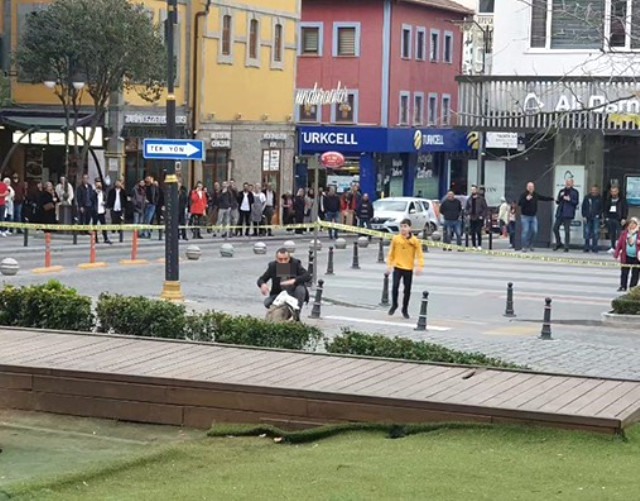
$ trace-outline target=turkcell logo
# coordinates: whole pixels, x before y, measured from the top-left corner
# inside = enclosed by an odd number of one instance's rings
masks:
[[[356,146],[359,144],[355,133],[325,132],[302,132],[302,141],[304,144],[333,145]]]
[[[444,136],[441,134],[434,134],[424,133],[418,129],[414,134],[414,146],[416,150],[420,150],[424,146],[445,146]]]

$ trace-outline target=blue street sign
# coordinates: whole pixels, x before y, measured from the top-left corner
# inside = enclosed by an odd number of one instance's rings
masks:
[[[146,159],[177,160],[190,160],[205,161],[205,148],[203,140],[171,139],[156,139],[148,138],[143,140],[143,157]]]

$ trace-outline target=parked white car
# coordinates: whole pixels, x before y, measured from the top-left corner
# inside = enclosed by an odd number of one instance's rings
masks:
[[[374,209],[374,216],[371,221],[371,226],[373,230],[395,233],[399,232],[400,222],[404,219],[411,219],[413,232],[422,232],[425,237],[435,231],[439,226],[438,219],[434,203],[430,200],[422,198],[406,197],[390,197],[375,201],[373,205]]]

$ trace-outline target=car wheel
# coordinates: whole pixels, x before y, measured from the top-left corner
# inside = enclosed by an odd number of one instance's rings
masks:
[[[427,239],[432,233],[433,231],[432,227],[432,223],[428,223],[424,226],[423,231],[423,239]]]

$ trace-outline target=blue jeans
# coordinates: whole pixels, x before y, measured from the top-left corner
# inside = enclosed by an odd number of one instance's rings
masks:
[[[522,228],[522,232],[521,236],[522,241],[521,244],[523,249],[532,248],[537,235],[538,229],[538,221],[537,216],[530,216],[522,215],[521,218]]]
[[[462,243],[461,239],[462,231],[461,220],[445,220],[443,228],[444,230],[444,236],[443,234],[445,244],[451,244],[452,237],[455,233],[456,239],[456,244],[461,247]]]
[[[145,209],[144,218],[144,224],[148,225],[152,224],[155,213],[156,206],[153,204],[148,204]],[[143,230],[141,236],[147,237],[151,238],[151,230]]]
[[[611,219],[607,219],[607,229],[609,236],[611,244],[611,248],[615,249],[622,230],[621,222],[616,219]]]
[[[143,224],[144,222],[144,214],[140,212],[135,212],[134,210],[133,215],[133,224]]]
[[[339,212],[335,211],[327,211],[325,214],[325,218],[327,222],[338,223],[339,223]],[[333,239],[338,238],[338,233],[337,229],[328,228],[329,239]]]
[[[595,253],[598,249],[598,243],[600,224],[600,219],[601,218],[597,217],[592,219],[588,219],[583,223],[584,237],[584,250],[591,250]]]
[[[22,210],[23,204],[21,203],[14,203],[13,222],[18,223],[22,223]],[[22,229],[18,229],[16,233],[22,233]]]

